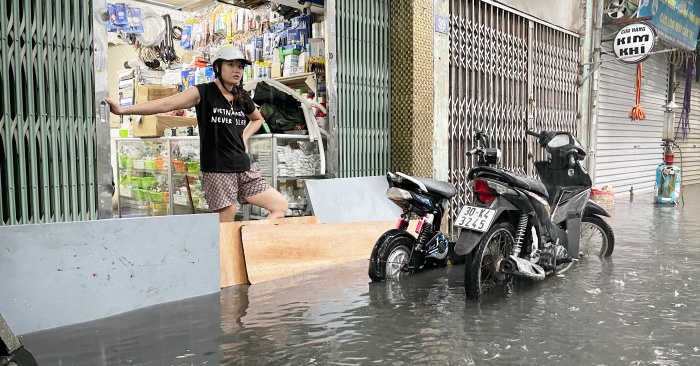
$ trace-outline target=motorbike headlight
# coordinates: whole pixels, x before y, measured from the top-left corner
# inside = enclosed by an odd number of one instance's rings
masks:
[[[550,148],[556,148],[567,145],[570,143],[569,136],[568,134],[558,134],[553,138],[549,141],[548,146]]]

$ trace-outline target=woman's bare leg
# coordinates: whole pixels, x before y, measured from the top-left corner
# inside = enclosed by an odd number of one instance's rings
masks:
[[[272,219],[281,218],[285,217],[288,207],[288,202],[276,189],[270,188],[263,192],[253,196],[245,197],[245,199],[248,203],[265,208],[270,212],[267,218]]]
[[[233,205],[226,207],[216,211],[215,212],[219,213],[219,219],[220,223],[227,222],[231,222],[235,221],[236,211],[236,206],[234,203]]]

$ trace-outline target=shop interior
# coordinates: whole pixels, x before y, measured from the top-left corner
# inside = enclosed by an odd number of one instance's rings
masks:
[[[252,166],[260,172],[270,185],[281,192],[289,202],[288,216],[306,216],[312,214],[305,187],[306,180],[326,178],[327,133],[326,128],[326,25],[323,0],[274,2],[253,0],[170,0],[142,1],[108,2],[109,19],[107,23],[110,97],[124,106],[166,97],[198,84],[214,81],[214,73],[209,59],[223,44],[238,47],[253,64],[246,67],[243,83],[262,113],[277,114],[279,118],[266,118],[267,122],[248,142]],[[114,217],[134,217],[189,214],[210,212],[202,190],[199,157],[199,141],[196,114],[194,108],[149,116],[111,116],[110,122],[114,181]],[[264,219],[268,213],[263,209],[249,205],[237,205],[239,220]],[[281,102],[298,106],[297,113],[277,113]],[[276,98],[261,98],[263,94],[274,94]]]

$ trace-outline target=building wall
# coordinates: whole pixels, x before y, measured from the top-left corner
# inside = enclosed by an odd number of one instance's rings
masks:
[[[391,1],[391,33],[390,37],[391,45],[391,64],[392,104],[391,109],[392,131],[392,170],[409,173],[411,169],[411,150],[413,131],[413,108],[413,57],[409,57],[413,50],[413,16],[411,2],[407,0]]]
[[[563,28],[573,32],[578,32],[582,26],[583,0],[529,0],[525,1],[519,0],[497,0],[496,2],[501,3],[526,14]],[[552,6],[554,2],[557,6]]]
[[[425,0],[400,0],[391,2],[392,99],[392,169],[414,175],[431,177],[433,170],[432,146],[433,136],[433,2]]]
[[[444,99],[449,98],[448,93],[439,93],[440,78],[446,74],[439,69],[440,60],[449,58],[449,45],[444,47],[436,43],[441,35],[435,31],[435,15],[450,16],[442,13],[442,9],[449,9],[449,0],[428,1],[424,0],[398,0],[391,3],[392,102],[392,169],[415,175],[445,179],[442,173],[447,163],[439,161],[441,144],[441,130],[437,119],[441,114],[436,112],[436,108],[450,104]],[[581,29],[584,3],[580,0],[559,0],[554,8],[549,0],[533,0],[525,2],[518,0],[492,1],[501,3],[528,16],[536,18],[573,32],[579,33]],[[448,88],[448,79],[444,78],[443,84]]]

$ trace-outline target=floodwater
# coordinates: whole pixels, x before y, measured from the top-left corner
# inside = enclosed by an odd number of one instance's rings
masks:
[[[684,206],[653,206],[650,193],[617,199],[611,222],[617,240],[613,257],[603,261],[596,257],[579,263],[561,277],[553,277],[539,283],[520,283],[512,294],[487,298],[479,303],[464,298],[463,265],[423,272],[398,283],[369,283],[365,261],[252,286],[235,286],[211,295],[151,307],[92,322],[24,335],[20,339],[42,365],[541,365],[700,365],[700,275],[696,269],[700,262],[700,185],[686,188]]]

